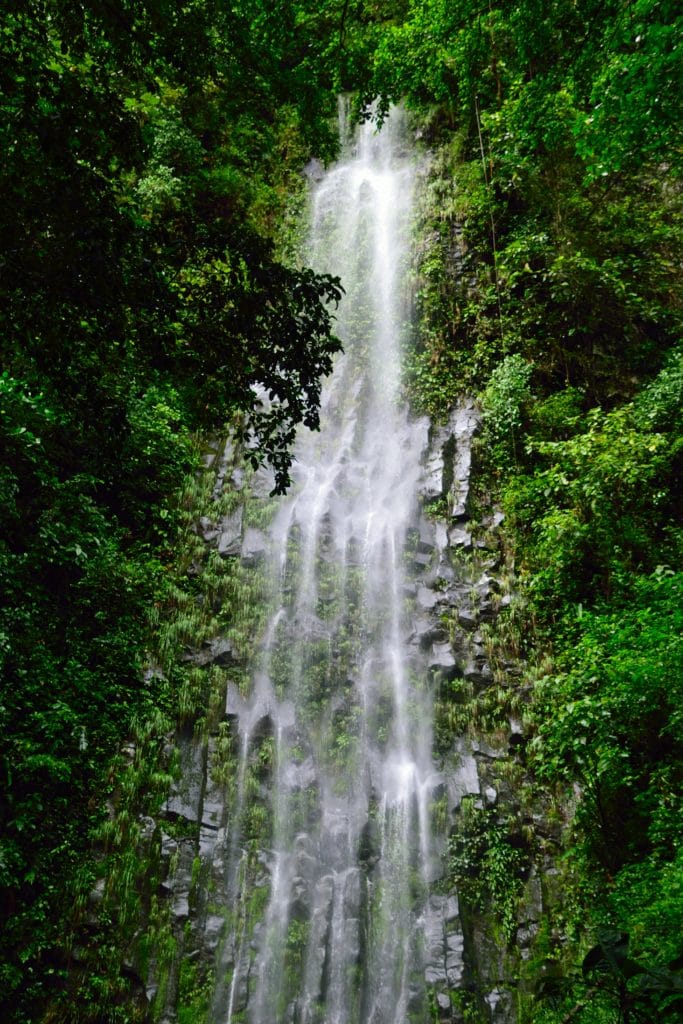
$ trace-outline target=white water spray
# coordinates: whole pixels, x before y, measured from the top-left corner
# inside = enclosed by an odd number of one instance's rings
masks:
[[[424,662],[407,643],[405,538],[419,517],[416,497],[427,433],[425,421],[412,421],[400,395],[402,334],[411,312],[406,275],[415,165],[405,141],[403,114],[397,111],[379,134],[366,124],[344,159],[326,174],[314,193],[309,260],[316,270],[339,274],[346,290],[337,325],[345,350],[323,395],[320,433],[303,436],[297,447],[293,489],[276,516],[271,533],[271,577],[276,606],[267,631],[258,684],[239,714],[249,732],[268,715],[274,742],[268,903],[251,942],[256,956],[243,979],[243,957],[233,964],[226,1006],[214,1005],[216,1022],[232,1024],[239,983],[250,988],[246,1015],[252,1024],[404,1024],[413,1019],[427,1020],[422,933],[423,913],[434,868],[429,809],[436,777],[431,758],[431,706]]]

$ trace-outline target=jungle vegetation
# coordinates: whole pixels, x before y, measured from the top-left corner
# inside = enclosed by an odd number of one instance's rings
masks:
[[[524,602],[526,765],[540,784],[580,794],[565,851],[571,885],[538,959],[538,1022],[673,1019],[680,1006],[680,937],[683,932],[682,528],[681,169],[682,15],[672,0],[263,0],[167,2],[163,0],[6,0],[0,30],[1,225],[0,530],[0,1004],[3,1020],[46,1021],[69,972],[64,936],[111,785],[111,764],[135,725],[160,706],[173,721],[176,695],[165,678],[144,675],[155,627],[148,610],[171,605],[183,512],[180,487],[200,466],[201,440],[229,422],[251,440],[254,461],[271,460],[279,490],[287,486],[288,451],[297,422],[316,426],[320,383],[336,350],[332,317],[341,284],[279,260],[274,241],[307,159],[334,157],[336,95],[352,92],[358,117],[404,100],[433,161],[427,245],[417,272],[418,341],[406,371],[415,405],[440,416],[463,390],[478,394],[485,418],[478,459],[486,487],[504,509],[506,546]],[[257,402],[259,385],[279,401],[270,410]]]

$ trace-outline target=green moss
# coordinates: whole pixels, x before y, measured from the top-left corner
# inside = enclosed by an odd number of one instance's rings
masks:
[[[178,1002],[177,1006],[178,1024],[203,1024],[207,1023],[210,1004],[211,982],[202,976],[202,972],[195,962],[184,958],[180,964],[178,980]]]
[[[529,855],[525,844],[518,835],[509,833],[499,824],[493,811],[478,809],[469,797],[461,802],[457,823],[449,842],[449,870],[453,885],[461,899],[475,910],[485,911],[500,928],[505,942],[510,943],[514,937],[516,926],[516,913],[523,887],[522,879]]]

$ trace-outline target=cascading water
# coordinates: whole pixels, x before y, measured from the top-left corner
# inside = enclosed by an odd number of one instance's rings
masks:
[[[345,350],[323,395],[320,433],[302,436],[297,447],[291,494],[279,507],[270,530],[264,572],[269,579],[272,613],[246,698],[231,683],[226,711],[233,723],[236,769],[220,874],[228,914],[227,937],[220,953],[211,1014],[215,1024],[403,1024],[430,1019],[426,989],[429,946],[434,944],[434,902],[428,887],[439,872],[439,855],[430,827],[431,804],[441,779],[432,762],[432,715],[427,656],[420,643],[410,643],[409,602],[417,590],[408,573],[407,539],[420,519],[418,494],[429,424],[411,418],[400,392],[400,351],[410,309],[406,274],[415,168],[401,111],[394,112],[379,134],[366,124],[348,145],[344,159],[323,177],[314,192],[309,262],[318,270],[340,275],[346,290],[337,325]]]

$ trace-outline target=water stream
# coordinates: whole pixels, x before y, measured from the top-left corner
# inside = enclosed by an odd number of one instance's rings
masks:
[[[409,578],[407,542],[419,514],[417,495],[427,437],[427,422],[412,418],[401,396],[400,355],[411,307],[407,273],[416,160],[407,141],[403,113],[396,111],[378,134],[368,123],[348,142],[341,161],[326,173],[314,191],[308,260],[318,270],[340,275],[346,290],[336,325],[345,349],[323,394],[320,433],[302,436],[297,446],[292,493],[280,505],[269,532],[267,569],[273,609],[248,699],[230,686],[227,710],[234,724],[238,765],[224,872],[230,915],[230,941],[225,944],[212,1013],[215,1024],[285,1024],[399,1024],[428,1019],[425,977],[429,884],[438,872],[438,854],[430,825],[431,806],[440,778],[432,761],[432,715],[426,656],[417,643],[410,644],[410,600],[416,588]],[[249,923],[245,878],[249,842],[264,831],[255,890],[263,899],[258,921]]]

